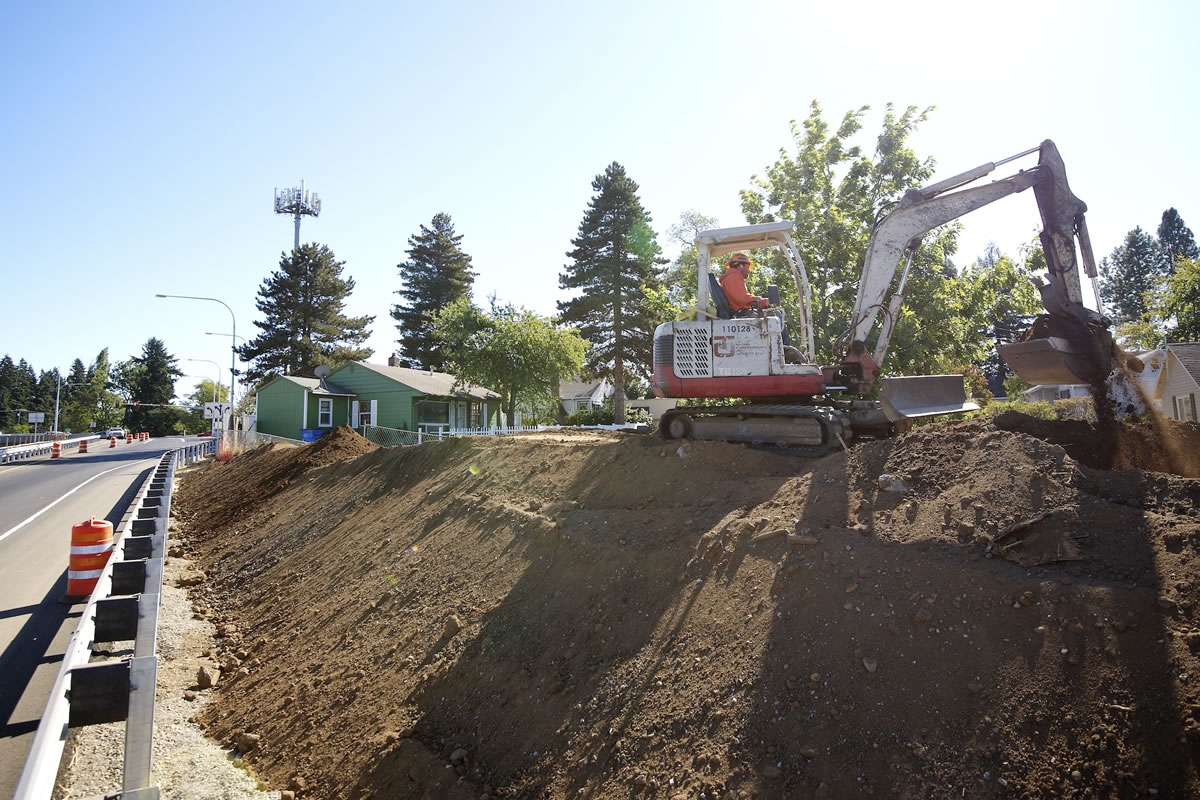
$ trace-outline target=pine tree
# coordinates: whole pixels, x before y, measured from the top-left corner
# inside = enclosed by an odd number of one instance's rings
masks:
[[[576,326],[583,338],[593,344],[588,366],[597,375],[611,376],[615,390],[614,401],[615,422],[624,423],[625,371],[627,364],[644,373],[652,360],[652,339],[655,319],[645,300],[644,289],[656,289],[660,282],[660,250],[648,216],[637,195],[638,185],[626,175],[625,168],[615,161],[591,182],[596,195],[591,199],[568,257],[574,261],[560,275],[560,289],[582,291],[578,296],[557,305],[563,322]]]
[[[163,341],[151,336],[143,346],[141,356],[134,356],[128,363],[128,372],[130,400],[138,405],[126,409],[126,425],[130,430],[150,432],[154,437],[180,432],[175,425],[181,415],[177,408],[158,408],[158,404],[170,404],[175,394],[174,387],[175,379],[184,375],[177,365],[177,359],[168,352]]]
[[[1200,258],[1200,250],[1197,246],[1193,233],[1186,225],[1176,209],[1172,207],[1164,211],[1157,232],[1158,242],[1164,265],[1164,274],[1172,274],[1176,264],[1180,258],[1192,260]]]
[[[255,361],[246,372],[250,383],[272,374],[312,377],[315,367],[324,364],[334,367],[346,362],[366,359],[373,350],[361,346],[371,336],[368,327],[374,316],[348,317],[343,313],[345,300],[355,287],[353,278],[340,278],[345,262],[336,261],[333,252],[325,245],[305,244],[289,253],[281,255],[280,268],[262,282],[255,305],[265,318],[254,323],[263,332],[237,350],[243,361]]]
[[[397,321],[398,342],[405,358],[415,365],[442,371],[449,359],[442,345],[433,335],[432,316],[456,300],[468,297],[476,274],[471,268],[471,257],[462,251],[460,244],[463,235],[456,234],[450,216],[439,212],[432,219],[430,229],[421,224],[420,233],[409,238],[408,261],[397,265],[404,286],[396,292],[403,300],[392,308],[391,316]]]
[[[1124,242],[1100,263],[1101,293],[1116,322],[1127,323],[1140,319],[1147,311],[1145,294],[1155,288],[1157,278],[1165,275],[1164,262],[1158,243],[1154,237],[1138,227],[1127,233]]]

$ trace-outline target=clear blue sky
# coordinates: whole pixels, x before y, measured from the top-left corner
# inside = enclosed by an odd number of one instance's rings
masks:
[[[598,174],[614,159],[635,179],[669,256],[665,230],[688,208],[739,225],[738,193],[790,143],[789,125],[817,99],[831,122],[864,103],[873,109],[859,142],[871,148],[884,104],[938,106],[913,141],[919,153],[936,157],[943,177],[1053,139],[1064,156],[1074,192],[1086,201],[1096,253],[1108,254],[1135,225],[1154,231],[1163,210],[1173,205],[1200,232],[1196,35],[1200,14],[1190,2],[1036,2],[983,3],[614,2],[599,3],[9,3],[0,20],[0,166],[0,227],[6,255],[0,349],[40,370],[91,360],[106,345],[115,360],[135,355],[148,337],[159,336],[189,374],[212,377],[214,360],[228,382],[228,339],[204,334],[230,331],[230,314],[216,303],[155,299],[155,293],[215,296],[234,308],[240,335],[255,335],[255,293],[293,241],[292,219],[273,214],[273,190],[306,182],[324,201],[321,217],[302,223],[302,240],[329,244],[357,284],[347,312],[374,315],[371,361],[384,362],[397,337],[390,311],[408,238],[440,211],[449,212],[478,273],[474,293],[554,314],[559,275]],[[969,263],[993,240],[1009,254],[1034,235],[1038,212],[1030,194],[968,216],[957,262]]]

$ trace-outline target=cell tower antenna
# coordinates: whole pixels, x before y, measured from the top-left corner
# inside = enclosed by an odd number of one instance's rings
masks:
[[[316,192],[309,193],[302,180],[299,188],[290,188],[282,190],[276,189],[274,206],[276,214],[293,214],[295,221],[295,241],[294,248],[298,249],[300,245],[300,231],[301,217],[306,215],[316,217],[321,213],[321,201]]]

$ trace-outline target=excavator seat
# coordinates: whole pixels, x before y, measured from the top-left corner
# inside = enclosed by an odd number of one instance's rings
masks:
[[[711,273],[708,274],[710,294],[719,319],[732,319],[732,313],[726,296],[716,276]]]

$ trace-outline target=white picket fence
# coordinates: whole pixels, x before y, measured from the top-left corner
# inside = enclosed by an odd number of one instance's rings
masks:
[[[546,425],[531,425],[526,426],[456,429],[432,432],[399,430],[380,426],[364,426],[360,431],[365,438],[383,447],[408,446],[449,438],[480,436],[496,436],[508,434],[561,430],[572,426]],[[647,426],[632,424],[618,425],[577,426],[582,429],[599,430],[636,430]]]

